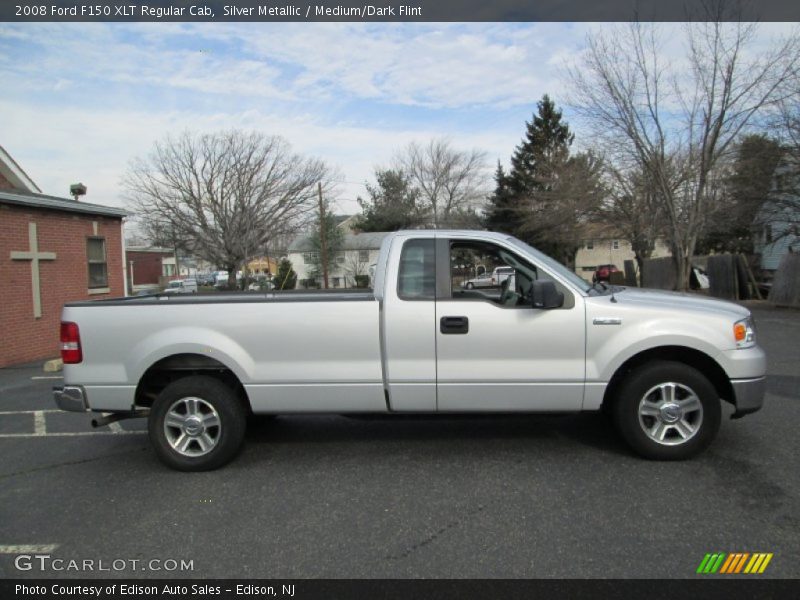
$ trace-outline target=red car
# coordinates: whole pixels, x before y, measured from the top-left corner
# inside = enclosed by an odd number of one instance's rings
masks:
[[[603,265],[598,265],[596,270],[593,276],[593,283],[601,281],[609,281],[610,277],[612,273],[619,272],[619,269],[615,265],[611,264],[605,264]]]

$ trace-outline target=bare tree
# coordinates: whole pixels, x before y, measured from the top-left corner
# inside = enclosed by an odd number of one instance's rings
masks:
[[[188,132],[156,142],[150,156],[134,160],[123,180],[127,199],[145,224],[150,222],[171,232],[186,248],[210,263],[223,267],[233,275],[246,260],[261,251],[273,236],[287,234],[313,209],[317,182],[330,186],[332,174],[323,162],[293,154],[288,143],[279,137],[233,130],[211,134],[193,135]]]
[[[768,50],[760,51],[753,46],[757,24],[740,22],[722,23],[728,13],[725,2],[710,2],[704,5],[706,21],[686,24],[686,71],[681,73],[681,61],[664,59],[660,25],[634,22],[625,28],[590,36],[582,64],[570,71],[574,105],[579,115],[588,122],[611,156],[628,163],[638,163],[644,168],[655,199],[664,209],[666,229],[677,271],[678,288],[688,289],[691,258],[709,212],[709,175],[740,134],[753,124],[760,112],[783,99],[786,80],[797,77],[800,60],[800,43],[796,35],[777,41]]]
[[[345,271],[352,279],[353,283],[353,287],[359,287],[359,281],[368,274],[368,261],[363,259],[360,251],[355,250],[348,253],[345,265]]]
[[[413,187],[419,191],[419,201],[430,215],[430,219],[435,228],[463,221],[465,216],[479,208],[486,196],[486,164],[485,153],[479,150],[463,151],[454,149],[447,139],[433,139],[424,146],[414,141],[396,156],[397,170],[404,172]]]
[[[658,237],[662,235],[664,219],[663,207],[657,200],[653,192],[654,187],[647,179],[647,172],[640,166],[625,168],[618,165],[606,164],[604,171],[605,188],[608,194],[599,205],[592,217],[595,222],[605,228],[609,234],[615,237],[620,235],[629,240],[640,272],[644,261],[652,255]]]

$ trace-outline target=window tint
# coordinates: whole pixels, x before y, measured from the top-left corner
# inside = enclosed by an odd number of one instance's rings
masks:
[[[401,253],[398,283],[398,294],[400,298],[408,300],[425,299],[435,299],[435,250],[434,239],[414,239],[406,242]]]

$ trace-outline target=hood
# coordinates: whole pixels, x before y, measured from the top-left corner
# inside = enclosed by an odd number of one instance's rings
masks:
[[[627,287],[615,294],[617,301],[622,305],[633,305],[672,309],[697,311],[717,314],[724,313],[730,314],[736,320],[744,318],[750,314],[749,310],[735,303],[683,292],[674,292],[651,289],[644,289]]]

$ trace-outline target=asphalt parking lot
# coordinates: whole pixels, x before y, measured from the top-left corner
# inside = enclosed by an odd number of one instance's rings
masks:
[[[173,472],[160,465],[149,445],[142,421],[124,421],[120,427],[91,430],[89,416],[56,412],[49,389],[59,381],[32,367],[0,371],[0,577],[154,576],[159,577],[402,577],[477,578],[599,577],[657,578],[692,577],[707,552],[767,552],[775,554],[763,577],[800,578],[800,443],[800,311],[754,307],[760,343],[769,355],[768,394],[764,410],[740,420],[725,419],[715,444],[700,458],[681,463],[654,463],[634,457],[600,415],[463,418],[354,419],[343,417],[283,417],[251,425],[243,454],[221,471],[193,474]],[[66,560],[128,561],[123,569],[109,572],[18,570],[13,557],[27,551]],[[193,561],[192,571],[147,571],[129,561]]]

